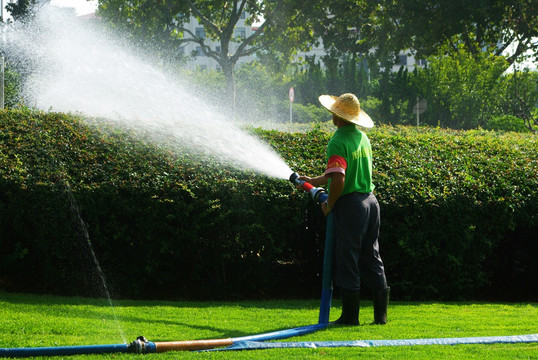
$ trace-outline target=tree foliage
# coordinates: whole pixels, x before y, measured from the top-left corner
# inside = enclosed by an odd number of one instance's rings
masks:
[[[506,68],[506,60],[502,57],[490,55],[482,52],[474,55],[467,51],[463,45],[459,50],[450,56],[440,56],[428,58],[428,66],[424,69],[419,70],[414,78],[414,87],[421,96],[427,99],[431,114],[436,114],[435,118],[424,116],[430,125],[437,125],[457,129],[474,129],[480,127],[485,127],[491,117],[503,114],[505,110],[501,105],[503,97],[506,93],[506,78],[502,76]]]
[[[448,44],[452,52],[458,52],[461,45],[465,46],[468,52],[476,56],[485,51],[498,56],[504,53],[511,45],[516,45],[511,54],[507,58],[508,64],[512,64],[526,52],[530,50],[537,56],[538,44],[535,39],[538,35],[538,2],[531,0],[476,0],[472,1],[464,0],[448,1],[430,0],[392,1],[387,0],[382,2],[385,12],[385,16],[393,20],[383,23],[392,32],[398,34],[400,49],[405,49],[403,46],[416,50],[419,55],[427,56],[436,53],[440,47]]]
[[[515,71],[513,74],[509,75],[509,83],[507,91],[510,96],[506,99],[504,107],[512,109],[512,113],[522,119],[525,127],[534,132],[538,132],[538,72],[532,72],[525,68],[523,71]]]
[[[378,63],[392,65],[395,57],[400,51],[414,51],[418,57],[424,58],[438,53],[441,48],[449,52],[458,52],[462,44],[472,56],[478,56],[484,51],[498,56],[510,49],[510,55],[506,57],[509,66],[529,51],[538,60],[538,44],[535,39],[538,35],[538,2],[531,0],[479,0],[457,0],[453,1],[433,0],[386,0],[382,1],[364,0],[327,0],[312,7],[311,16],[316,22],[315,28],[329,53],[333,52],[353,54],[359,53],[372,55]]]
[[[6,4],[6,9],[12,16],[13,20],[18,21],[23,20],[30,14],[33,7],[37,4],[37,0],[17,0]]]

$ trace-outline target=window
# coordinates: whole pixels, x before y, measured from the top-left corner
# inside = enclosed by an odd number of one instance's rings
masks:
[[[195,36],[201,38],[206,38],[205,29],[202,27],[197,27],[195,30]]]
[[[238,38],[245,39],[246,37],[246,29],[242,27],[240,28],[236,28],[234,33],[235,37],[240,37]]]
[[[201,46],[197,46],[195,52],[195,56],[203,56],[203,54]]]
[[[221,47],[220,46],[216,46],[215,51],[219,53],[221,52]]]
[[[399,65],[404,66],[408,65],[407,64],[407,55],[399,55]]]

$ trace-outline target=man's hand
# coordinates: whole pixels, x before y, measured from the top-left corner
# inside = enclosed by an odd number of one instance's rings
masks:
[[[329,213],[332,209],[328,206],[327,201],[326,201],[322,203],[321,206],[322,211],[325,216],[328,216]]]
[[[312,179],[311,177],[305,176],[300,176],[296,179],[303,181],[308,182],[306,183],[311,183]],[[295,184],[295,186],[298,190],[302,190],[302,188],[299,184]]]

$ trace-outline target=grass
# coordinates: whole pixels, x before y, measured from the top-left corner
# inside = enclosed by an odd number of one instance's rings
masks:
[[[114,301],[113,309],[105,300],[0,293],[0,348],[116,344],[132,341],[141,334],[151,341],[170,341],[238,337],[316,323],[319,305],[317,300],[258,301],[244,301],[232,303],[140,301]],[[360,340],[521,335],[538,333],[538,304],[440,303],[425,303],[395,302],[390,305],[389,322],[386,326],[369,325],[373,319],[372,302],[364,301],[361,308],[361,327],[334,327],[288,341]],[[72,356],[68,359],[126,359],[143,357],[150,359],[272,359],[276,358],[297,359],[338,359],[359,356],[364,359],[538,359],[538,343],[522,344],[382,347],[368,348],[277,349],[233,352],[173,352],[145,355],[121,354]],[[339,315],[339,300],[333,302],[332,319]]]

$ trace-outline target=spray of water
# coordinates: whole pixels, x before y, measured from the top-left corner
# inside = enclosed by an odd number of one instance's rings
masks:
[[[239,125],[211,107],[211,99],[197,98],[170,77],[122,45],[121,40],[110,36],[97,26],[63,13],[60,9],[52,6],[44,6],[32,24],[16,31],[8,37],[12,54],[20,54],[27,59],[33,59],[33,73],[25,88],[25,96],[32,106],[45,110],[82,113],[90,117],[104,118],[153,135],[154,141],[181,144],[181,148],[200,155],[209,155],[213,159],[240,169],[253,171],[273,177],[287,179],[292,172],[276,152],[267,144],[241,129]]]
[[[15,26],[2,34],[2,49],[12,61],[27,65],[28,77],[25,83],[24,96],[28,105],[47,111],[73,112],[127,126],[144,134],[153,134],[151,138],[160,143],[177,144],[193,153],[204,155],[241,169],[253,171],[273,177],[287,179],[291,173],[290,169],[270,146],[244,131],[236,124],[211,107],[210,102],[196,97],[169,77],[122,45],[118,39],[106,35],[94,25],[83,21],[52,6],[43,6],[31,23]],[[112,306],[103,272],[95,255],[86,226],[79,213],[78,206],[67,183],[67,193],[72,211],[82,232],[82,236],[89,247],[103,284],[106,297]],[[125,343],[124,335],[120,327],[120,333]]]
[[[63,183],[69,202],[71,212],[75,220],[83,238],[87,245],[88,245],[89,251],[96,266],[97,271],[102,283],[105,297],[106,296],[107,301],[112,310],[115,324],[123,342],[123,343],[127,343],[126,337],[124,332],[120,325],[116,312],[111,299],[106,280],[105,275],[101,267],[94,250],[93,245],[90,239],[87,226],[80,214],[78,204],[74,197],[69,183],[65,180]]]

